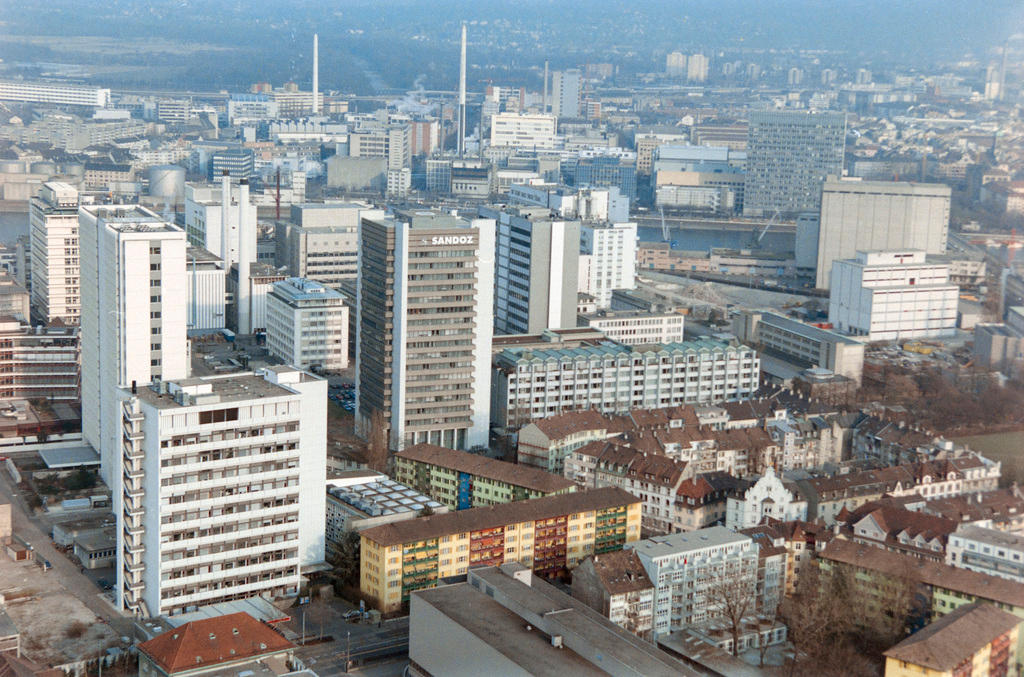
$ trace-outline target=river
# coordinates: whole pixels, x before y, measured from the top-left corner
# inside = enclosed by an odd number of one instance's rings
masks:
[[[29,214],[26,212],[0,212],[0,243],[13,245],[20,236],[29,233]]]

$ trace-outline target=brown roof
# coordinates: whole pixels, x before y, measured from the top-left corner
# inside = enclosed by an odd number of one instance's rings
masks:
[[[168,674],[172,674],[244,659],[254,659],[293,649],[295,645],[268,626],[243,611],[232,614],[190,622],[167,632],[139,645],[139,649]]]
[[[531,466],[519,465],[486,457],[481,455],[446,448],[430,444],[422,443],[407,448],[395,456],[437,466],[545,493],[569,490],[576,486],[573,481]]]
[[[927,500],[924,510],[930,513],[940,515],[958,521],[976,521],[984,519],[992,519],[995,523],[1009,521],[1024,515],[1024,499],[1016,488],[1008,488],[974,494]]]
[[[571,434],[591,430],[607,430],[609,434],[621,432],[632,427],[631,424],[626,424],[621,417],[603,415],[594,409],[561,414],[538,420],[533,422],[549,439],[554,440],[561,439]]]
[[[989,644],[1021,623],[1021,619],[990,604],[978,602],[962,606],[930,624],[883,653],[884,656],[941,672],[949,672]]]
[[[892,576],[912,575],[922,583],[929,586],[961,593],[980,599],[1005,603],[1018,607],[1024,607],[1024,585],[1014,581],[955,567],[841,539],[835,539],[818,555],[823,559],[873,571]]]
[[[381,545],[388,546],[436,538],[441,536],[503,526],[509,524],[532,521],[573,513],[586,512],[640,503],[640,499],[617,487],[604,487],[491,506],[478,507],[444,514],[437,514],[374,527],[361,531],[360,535]]]
[[[650,589],[654,587],[646,572],[636,551],[629,549],[624,549],[603,554],[592,556],[593,566],[596,574],[609,594],[616,595]]]
[[[938,538],[944,545],[949,535],[957,529],[957,523],[943,517],[904,509],[882,503],[870,502],[853,511],[845,521],[848,526],[854,527],[862,520],[870,516],[887,536],[887,540],[897,538],[901,533],[906,533],[908,537],[913,538],[920,534],[927,539]]]

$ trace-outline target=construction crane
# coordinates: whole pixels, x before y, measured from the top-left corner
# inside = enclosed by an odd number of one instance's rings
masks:
[[[663,206],[659,206],[663,238],[666,242],[670,241],[670,235],[669,230],[666,223]]]
[[[776,209],[775,212],[763,229],[762,229],[758,235],[756,229],[752,232],[749,248],[755,248],[760,245],[761,242],[770,228],[779,218],[781,214],[780,209]]]

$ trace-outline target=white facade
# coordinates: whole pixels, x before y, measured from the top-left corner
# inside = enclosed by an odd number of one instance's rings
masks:
[[[110,89],[78,86],[61,84],[49,84],[9,81],[0,81],[0,100],[65,105],[91,106],[104,109],[110,105]]]
[[[557,135],[556,116],[538,114],[522,115],[515,113],[502,113],[493,116],[491,126],[491,146],[511,147],[526,150],[550,150],[560,148],[561,140]]]
[[[270,353],[288,364],[303,368],[317,367],[326,371],[340,371],[348,367],[348,352],[349,311],[341,294],[316,282],[300,278],[290,278],[275,284],[267,299],[267,346]]]
[[[552,98],[551,111],[554,116],[562,118],[580,118],[581,86],[582,75],[580,71],[575,69],[554,72],[552,78]]]
[[[280,597],[298,594],[302,567],[322,562],[325,556],[326,382],[292,368],[279,367],[252,374],[163,382],[159,386],[120,390],[117,415],[124,471],[111,486],[118,500],[118,556],[116,596],[119,607],[146,617],[177,614],[204,605],[258,596]]]
[[[612,344],[571,349],[505,349],[495,357],[492,417],[496,426],[517,428],[531,421],[570,411],[596,409],[604,413],[624,413],[636,408],[662,408],[682,404],[711,403],[749,398],[758,387],[761,364],[753,349],[742,345],[734,346],[714,340],[699,340],[640,349]]]
[[[953,335],[956,329],[959,288],[949,282],[949,265],[927,263],[924,251],[899,250],[880,252],[858,252],[856,259],[838,260],[833,263],[829,313],[829,320],[839,331],[865,337],[870,341],[899,340],[909,338],[936,337]]]
[[[48,324],[58,320],[70,325],[79,325],[81,308],[80,287],[79,235],[78,213],[79,199],[77,190],[67,183],[50,182],[43,184],[38,196],[30,200],[31,267],[33,274],[31,281],[31,303],[40,319]]]
[[[356,272],[359,222],[361,214],[373,212],[368,204],[356,203],[329,203],[293,205],[291,209],[291,224],[278,224],[277,245],[277,265],[286,265],[293,276],[314,280],[330,287],[337,288],[343,280],[356,278]]]
[[[139,206],[82,206],[79,213],[83,313],[81,325],[83,439],[100,452],[102,478],[110,487],[121,474],[121,420],[117,388],[148,384],[154,380],[186,378],[189,374],[189,351],[187,336],[186,232]],[[119,506],[119,494],[114,492],[115,512]]]
[[[579,221],[552,220],[549,210],[540,208],[499,208],[482,207],[479,211],[481,217],[496,220],[496,237],[494,307],[494,325],[496,333],[505,334],[537,333],[546,330],[576,327],[577,280],[580,233]]]
[[[610,339],[626,345],[662,344],[682,342],[684,338],[684,316],[677,313],[645,313],[604,311],[591,315],[581,316],[581,320],[586,322],[589,326],[602,332]]]
[[[1024,583],[1024,536],[975,525],[961,525],[958,530],[949,536],[946,548],[946,564],[953,566]]]
[[[239,185],[233,185],[230,189],[230,204],[228,210],[228,222],[226,248],[223,225],[223,187],[211,184],[203,185],[188,184],[186,188],[185,205],[185,226],[190,244],[204,248],[225,262],[225,269],[230,269],[231,265],[239,262]],[[246,230],[249,239],[247,251],[256,253],[256,239],[257,207],[250,202],[246,208],[246,224],[252,224]]]
[[[709,59],[701,53],[690,55],[687,61],[687,79],[692,82],[703,82],[708,78],[709,63]]]
[[[189,246],[186,255],[188,286],[188,307],[187,316],[189,330],[197,330],[222,329],[226,327],[226,275],[221,261],[205,250]]]
[[[692,626],[705,627],[719,619],[722,613],[721,594],[716,594],[716,585],[721,585],[723,580],[736,588],[732,595],[756,594],[758,559],[758,550],[750,536],[738,534],[723,527],[717,526],[693,531],[667,535],[625,544],[625,548],[631,549],[636,552],[655,587],[654,633],[655,637]]]
[[[744,492],[742,497],[732,496],[727,498],[726,527],[735,530],[746,529],[759,525],[765,516],[782,521],[807,520],[807,502],[785,487],[773,468],[768,467],[763,476]]]
[[[816,287],[830,289],[833,261],[854,257],[858,251],[918,249],[930,254],[943,254],[946,250],[950,211],[951,189],[948,185],[900,182],[839,180],[832,178],[824,183],[817,234],[816,268],[817,272]]]
[[[635,223],[585,225],[581,230],[581,253],[589,257],[586,263],[588,269],[580,271],[580,283],[578,291],[590,294],[595,297],[599,308],[608,308],[611,303],[612,290],[617,289],[634,289],[636,285],[636,268],[637,228]]]

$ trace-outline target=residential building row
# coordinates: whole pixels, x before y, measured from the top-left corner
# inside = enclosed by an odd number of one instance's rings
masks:
[[[621,489],[604,488],[433,515],[375,527],[360,532],[360,590],[383,612],[395,611],[408,601],[413,591],[433,587],[465,575],[471,567],[519,562],[538,575],[549,577],[574,568],[587,556],[621,549],[627,543],[640,539],[641,506],[637,499]]]

